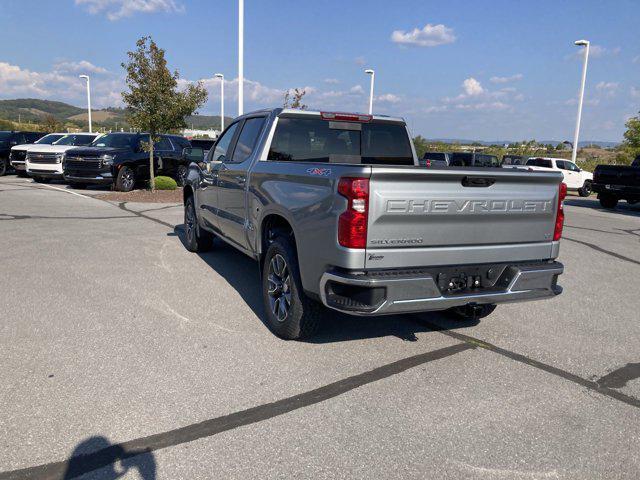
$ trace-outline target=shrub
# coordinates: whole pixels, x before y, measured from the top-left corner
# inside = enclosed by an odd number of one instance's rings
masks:
[[[158,190],[174,190],[178,187],[176,181],[172,178],[165,176],[156,176],[155,179],[155,188]]]

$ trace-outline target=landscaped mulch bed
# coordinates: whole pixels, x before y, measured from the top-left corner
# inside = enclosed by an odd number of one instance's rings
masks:
[[[157,190],[153,191],[147,190],[134,190],[130,192],[110,192],[94,196],[96,198],[118,202],[130,202],[153,203],[183,203],[182,188],[178,188],[175,190]]]

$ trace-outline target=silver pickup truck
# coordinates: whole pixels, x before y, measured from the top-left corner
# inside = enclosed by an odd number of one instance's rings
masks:
[[[462,316],[477,318],[490,314],[498,303],[550,298],[562,292],[556,281],[564,267],[556,261],[564,218],[562,203],[566,190],[561,174],[489,168],[452,167],[432,170],[420,167],[406,124],[400,117],[274,109],[245,114],[229,125],[205,159],[195,151],[184,190],[185,241],[189,250],[196,252],[208,250],[215,235],[259,262],[266,323],[281,338],[293,339],[313,335],[325,307],[354,315],[375,315],[450,310]]]

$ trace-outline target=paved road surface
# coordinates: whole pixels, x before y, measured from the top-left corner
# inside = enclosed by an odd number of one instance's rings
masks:
[[[623,205],[616,211],[602,211],[595,200],[572,197],[566,202],[567,222],[561,256],[567,272],[560,278],[565,292],[555,300],[498,307],[495,314],[475,325],[455,323],[439,313],[363,320],[328,312],[319,335],[310,342],[285,342],[274,337],[262,323],[257,267],[252,261],[220,243],[212,253],[198,255],[187,252],[180,240],[182,212],[180,205],[118,204],[73,194],[61,184],[46,186],[12,176],[0,178],[0,473],[0,480],[14,478],[157,479],[254,478],[424,478],[533,479],[638,478],[640,464],[640,208]]]

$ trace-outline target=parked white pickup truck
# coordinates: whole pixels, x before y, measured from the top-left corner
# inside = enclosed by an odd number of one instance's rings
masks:
[[[572,161],[560,158],[544,157],[532,157],[527,160],[526,167],[535,170],[546,171],[553,170],[560,171],[564,177],[564,182],[567,186],[567,190],[576,191],[582,197],[586,197],[590,195],[592,190],[593,175],[592,173],[581,169]]]
[[[63,179],[63,163],[65,152],[75,147],[89,145],[100,135],[95,133],[69,133],[51,145],[39,145],[35,144],[27,151],[25,164],[27,174],[36,181],[41,182],[47,182],[54,178]]]

